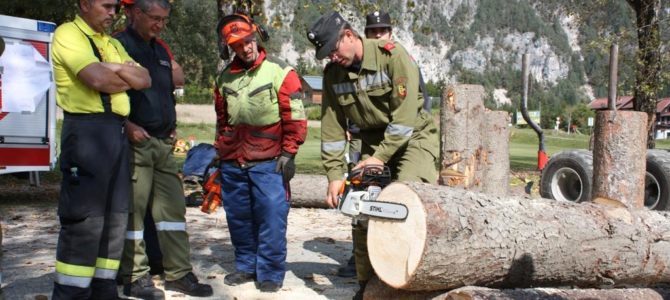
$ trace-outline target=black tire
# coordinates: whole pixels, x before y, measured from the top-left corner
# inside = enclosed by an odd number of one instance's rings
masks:
[[[647,151],[647,156],[645,184],[645,198],[644,206],[653,210],[670,210],[670,152],[663,150],[651,149]]]
[[[540,193],[543,198],[576,202],[588,201],[591,197],[593,172],[593,162],[592,153],[587,150],[569,150],[560,152],[552,156],[542,172],[540,183]]]

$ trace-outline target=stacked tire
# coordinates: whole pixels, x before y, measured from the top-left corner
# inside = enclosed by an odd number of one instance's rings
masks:
[[[591,152],[587,150],[569,150],[560,152],[552,156],[542,172],[540,184],[540,193],[542,197],[563,201],[581,202],[590,200],[593,186],[593,157]],[[654,210],[670,210],[670,152],[666,150],[651,149],[647,151],[647,159],[645,183],[645,207]]]

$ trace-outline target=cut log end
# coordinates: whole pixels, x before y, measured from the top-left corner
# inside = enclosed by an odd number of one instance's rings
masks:
[[[377,273],[385,275],[383,279],[390,286],[396,288],[402,288],[415,271],[421,259],[426,241],[426,214],[420,198],[409,186],[399,183],[393,183],[384,189],[376,200],[405,204],[408,209],[408,218],[403,221],[395,221],[375,219],[369,223],[369,232],[374,234],[368,234],[368,247],[371,263]]]

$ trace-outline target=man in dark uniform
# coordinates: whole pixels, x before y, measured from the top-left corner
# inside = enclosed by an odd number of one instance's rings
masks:
[[[362,38],[336,11],[322,16],[310,27],[307,36],[316,49],[316,59],[330,58],[330,62],[324,70],[321,134],[322,141],[321,154],[329,183],[326,200],[329,206],[336,208],[343,175],[347,171],[345,158],[347,119],[359,127],[362,141],[362,159],[354,169],[370,165],[388,165],[395,180],[435,183],[437,179],[438,131],[430,115],[422,109],[423,97],[419,90],[418,69],[404,48],[399,44],[386,40],[370,40]],[[355,297],[361,297],[365,286],[373,273],[367,253],[367,221],[356,224],[353,236],[357,275],[361,288]]]
[[[172,153],[172,148],[176,132],[176,117],[171,58],[165,46],[156,41],[168,18],[171,7],[167,0],[135,0],[131,9],[132,21],[128,27],[116,36],[126,49],[131,57],[148,69],[153,83],[151,89],[127,91],[131,102],[131,113],[125,127],[132,146],[133,196],[132,206],[120,272],[124,280],[124,295],[147,299],[164,299],[164,293],[155,287],[150,276],[144,241],[144,218],[148,208],[150,208],[157,232],[165,271],[165,289],[177,291],[192,296],[206,297],[213,295],[211,286],[199,283],[197,277],[193,274],[190,262],[190,249],[185,220],[186,211],[181,182],[177,174],[178,168]]]
[[[55,281],[52,299],[118,299],[115,280],[120,262],[128,214],[128,204],[131,195],[128,141],[124,131],[124,123],[130,111],[129,99],[125,91],[132,89],[139,90],[150,87],[151,81],[148,71],[137,64],[127,53],[119,42],[105,33],[112,24],[116,11],[117,0],[79,0],[79,12],[74,21],[62,24],[55,30],[51,54],[57,91],[57,103],[64,111],[61,139],[60,169],[62,173],[61,191],[58,210],[61,226],[57,247]]]

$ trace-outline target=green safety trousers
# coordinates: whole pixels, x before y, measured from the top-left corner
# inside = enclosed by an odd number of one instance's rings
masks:
[[[133,282],[149,272],[149,268],[144,239],[144,219],[148,208],[150,209],[156,228],[160,249],[163,254],[162,260],[165,272],[165,279],[169,281],[178,280],[193,270],[190,261],[190,249],[185,220],[186,209],[182,185],[178,173],[178,167],[173,156],[173,139],[168,138],[164,139],[152,137],[132,146],[132,177],[133,199],[129,216],[125,243],[121,262],[120,273],[125,283]]]
[[[391,168],[392,179],[395,181],[406,181],[423,182],[435,184],[438,178],[437,163],[439,147],[438,130],[432,122],[422,129],[414,132],[409,142],[396,153],[387,164]],[[374,272],[368,256],[367,241],[368,224],[367,220],[357,220],[353,226],[352,231],[352,236],[354,247],[354,254],[358,281],[365,284],[372,276]],[[374,153],[377,146],[383,138],[383,128],[381,133],[376,132],[361,130],[362,144],[361,150],[362,154],[361,160],[367,159]]]

